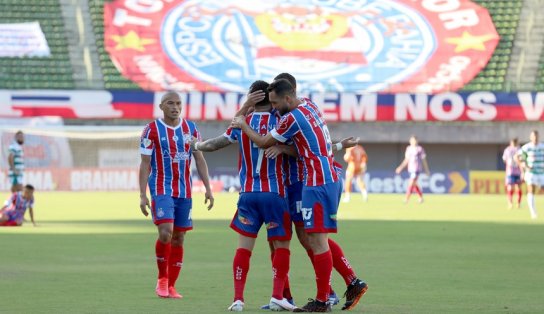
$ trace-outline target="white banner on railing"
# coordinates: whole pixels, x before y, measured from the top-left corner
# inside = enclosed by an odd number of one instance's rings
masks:
[[[26,23],[18,23],[0,24],[0,57],[46,57],[50,56],[50,49],[44,34],[38,22],[28,22]]]

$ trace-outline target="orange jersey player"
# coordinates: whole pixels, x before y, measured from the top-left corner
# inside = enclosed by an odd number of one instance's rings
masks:
[[[346,149],[346,152],[344,156],[344,160],[348,163],[346,170],[345,187],[345,191],[344,202],[349,202],[352,185],[353,178],[356,177],[356,182],[362,195],[364,201],[367,201],[367,192],[366,187],[364,181],[364,175],[366,171],[367,167],[367,162],[368,158],[367,154],[362,145],[357,145],[353,147]]]

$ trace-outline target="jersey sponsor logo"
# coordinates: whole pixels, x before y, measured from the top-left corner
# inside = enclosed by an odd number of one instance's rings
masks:
[[[160,1],[146,2],[118,0],[105,5],[105,47],[123,74],[146,89],[205,90],[244,91],[256,78],[271,80],[280,69],[288,69],[297,79],[300,91],[320,92],[333,90],[344,91],[438,92],[458,89],[475,76],[491,57],[499,39],[488,12],[471,1],[453,0],[446,1],[382,0],[353,1],[341,0],[279,0],[265,1],[213,0]]]
[[[266,224],[266,229],[269,230],[279,227],[279,224],[275,222],[270,222]]]
[[[189,160],[190,159],[190,155],[186,152],[177,152],[174,154],[173,161],[173,162],[177,163],[183,161]]]

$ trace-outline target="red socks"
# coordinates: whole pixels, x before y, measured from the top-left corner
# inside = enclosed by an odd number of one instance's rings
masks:
[[[334,268],[338,271],[345,281],[346,285],[349,285],[353,280],[357,278],[357,277],[352,268],[348,260],[344,255],[343,251],[339,245],[333,240],[329,238],[328,242],[332,256],[333,264]]]
[[[422,193],[418,185],[414,185],[413,188],[420,198],[421,196],[422,198]]]
[[[273,290],[272,297],[281,300],[283,297],[284,288],[289,269],[290,257],[290,250],[286,248],[277,248],[274,252],[274,256],[272,264],[273,274]]]
[[[234,292],[235,290],[234,300],[239,300],[244,301],[244,293],[245,285],[250,263],[250,259],[252,252],[246,249],[242,248],[238,248],[234,257],[233,264]]]
[[[522,196],[522,193],[521,188],[518,188],[518,206],[521,202]]]
[[[511,189],[507,190],[507,198],[510,203],[512,203],[513,196],[514,192],[513,188],[509,188]]]
[[[158,278],[164,278],[168,276],[168,261],[170,254],[171,247],[170,243],[163,243],[158,240],[157,239],[155,248],[156,254],[156,258],[158,270]]]
[[[317,290],[317,294],[316,299],[322,302],[327,302],[330,290],[331,275],[333,267],[333,260],[330,249],[329,251],[316,255],[314,255],[314,269],[316,276]]]
[[[178,277],[182,267],[183,257],[183,246],[171,246],[171,251],[169,261],[168,260],[169,265],[168,269],[169,287],[171,287],[175,286],[175,283]]]

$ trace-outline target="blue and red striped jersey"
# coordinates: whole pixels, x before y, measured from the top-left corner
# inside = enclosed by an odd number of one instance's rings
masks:
[[[297,149],[299,156],[301,156],[304,164],[305,186],[317,186],[338,181],[339,178],[334,166],[334,159],[332,151],[332,144],[328,128],[321,112],[317,106],[308,99],[302,99],[302,103],[296,108],[282,117],[279,123],[271,133],[277,140],[284,143],[289,140],[293,141]]]
[[[10,198],[5,202],[3,208],[10,218],[11,219],[17,221],[18,223],[22,223],[24,218],[25,211],[29,208],[33,208],[34,202],[34,198],[30,199],[25,199],[23,196],[23,192],[18,191],[12,194]]]
[[[178,198],[191,198],[191,188],[192,182],[190,172],[192,151],[190,146],[190,142],[193,136],[200,141],[200,135],[195,124],[191,121],[183,119],[180,120],[180,124],[174,128],[167,125],[159,118],[147,125],[144,129],[141,137],[140,150],[141,154],[151,156],[151,172],[148,181],[150,191],[152,196],[161,195],[167,195]]]
[[[241,192],[273,192],[285,197],[285,189],[283,163],[284,156],[281,153],[276,159],[269,159],[264,156],[264,149],[260,149],[250,138],[239,129],[228,128],[224,134],[231,142],[238,142],[239,148],[239,172]],[[254,130],[258,133],[263,136],[275,127],[279,119],[277,116],[268,112],[253,112],[246,117],[246,123]]]
[[[284,155],[284,169],[286,174],[286,178],[285,183],[287,187],[293,184],[304,180],[304,168],[303,159],[299,157],[296,157]]]

